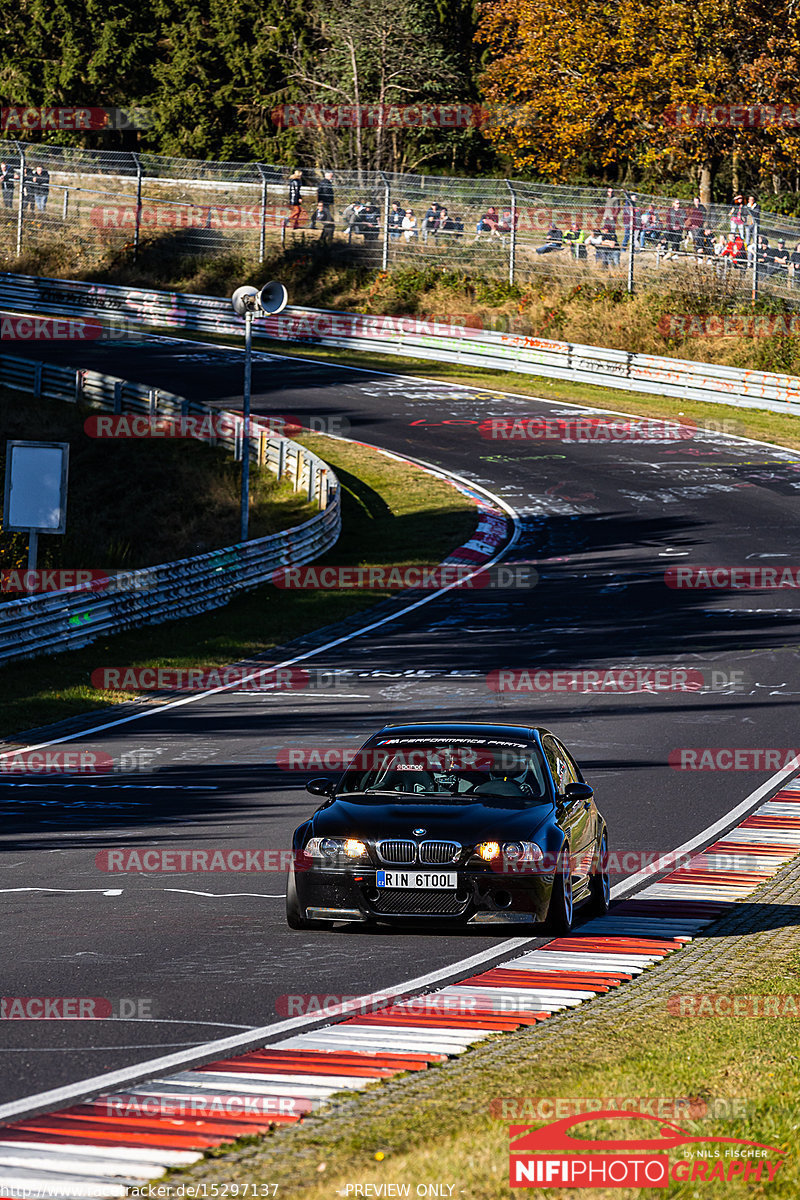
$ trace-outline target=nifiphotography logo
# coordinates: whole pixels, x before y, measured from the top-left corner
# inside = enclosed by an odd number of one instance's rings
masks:
[[[741,1180],[763,1185],[772,1182],[784,1162],[785,1152],[780,1148],[737,1138],[717,1136],[696,1136],[677,1125],[642,1113],[612,1110],[574,1115],[542,1126],[510,1125],[510,1187],[593,1188],[606,1187],[666,1188],[670,1182],[704,1182]],[[574,1125],[606,1119],[646,1122],[640,1138],[591,1140],[573,1136],[569,1132]],[[678,1151],[679,1157],[672,1159],[667,1151]]]

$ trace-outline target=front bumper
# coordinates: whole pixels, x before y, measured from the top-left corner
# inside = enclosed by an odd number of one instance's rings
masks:
[[[512,874],[456,869],[457,890],[378,888],[376,868],[356,867],[333,870],[327,867],[313,867],[294,874],[298,903],[308,919],[373,922],[393,924],[416,922],[467,925],[540,923],[546,918],[554,876],[534,874]]]

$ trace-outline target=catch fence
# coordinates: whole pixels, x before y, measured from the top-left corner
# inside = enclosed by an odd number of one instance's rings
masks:
[[[281,250],[320,253],[344,262],[390,271],[400,267],[428,267],[519,283],[554,280],[577,285],[592,279],[612,280],[622,286],[663,289],[679,280],[699,290],[705,280],[723,281],[726,291],[748,297],[768,291],[794,303],[800,293],[800,220],[726,204],[702,208],[673,198],[606,188],[569,187],[505,179],[336,171],[330,181],[335,199],[327,214],[315,212],[328,184],[321,169],[303,171],[300,212],[293,215],[288,198],[290,169],[276,164],[203,161],[117,151],[102,151],[0,140],[0,159],[9,168],[9,185],[1,191],[0,238],[8,265],[26,250],[64,246],[65,266],[87,268],[106,260],[110,253],[135,260],[147,252],[198,255],[236,254],[256,263]],[[738,257],[725,251],[732,234],[739,231],[744,244]],[[768,242],[757,253],[759,236]]]

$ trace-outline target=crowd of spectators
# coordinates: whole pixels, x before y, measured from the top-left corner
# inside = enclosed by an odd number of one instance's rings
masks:
[[[45,167],[39,166],[35,168],[27,166],[23,169],[21,177],[19,166],[0,161],[0,191],[3,209],[12,209],[15,203],[15,189],[21,188],[22,211],[30,209],[40,214],[45,213],[50,190],[50,175]]]
[[[800,242],[791,252],[781,238],[774,248],[759,230],[762,211],[755,195],[736,194],[726,219],[726,230],[714,229],[706,206],[698,194],[688,203],[675,199],[664,209],[652,203],[640,204],[636,194],[626,193],[623,199],[609,186],[597,211],[600,219],[584,229],[577,217],[565,231],[553,222],[540,245],[533,247],[537,255],[560,253],[607,268],[618,268],[632,241],[635,250],[655,252],[659,261],[688,257],[713,267],[719,272],[730,269],[747,270],[756,261],[762,280],[783,274],[800,288]],[[439,202],[431,202],[424,213],[419,215],[395,198],[388,215],[388,231],[391,242],[405,244],[464,238],[464,219]],[[341,210],[341,224],[349,242],[356,233],[368,242],[379,239],[384,217],[379,203],[354,201]],[[519,211],[489,205],[475,223],[475,240],[499,240],[503,245],[519,224]],[[333,174],[326,170],[317,187],[317,203],[310,215],[309,227],[321,229],[322,240],[332,241],[336,225]],[[291,211],[284,224],[297,229],[303,213],[301,191],[302,172],[296,170],[290,177],[288,197]],[[5,206],[12,206],[14,174],[0,163],[0,189]],[[33,204],[35,179],[25,180],[25,203]],[[39,182],[39,191],[46,195],[46,185]]]
[[[632,239],[636,249],[654,251],[660,261],[687,256],[720,270],[750,268],[756,260],[762,280],[783,273],[800,288],[800,242],[791,252],[782,237],[773,248],[767,237],[758,232],[761,221],[761,209],[754,194],[745,202],[743,195],[737,195],[727,217],[728,229],[714,232],[706,207],[698,195],[687,205],[677,199],[661,211],[652,203],[640,206],[636,194],[630,194],[622,201],[608,188],[599,220],[591,229],[583,228],[576,218],[567,231],[553,224],[535,251],[539,255],[567,249],[575,259],[588,260],[592,252],[595,264],[605,268],[618,267]]]
[[[457,239],[464,236],[464,220],[439,202],[432,202],[420,221],[412,208],[405,208],[399,200],[393,200],[388,217],[388,230],[390,239],[395,242],[427,241],[449,235]],[[381,208],[374,202],[352,201],[341,211],[341,226],[349,242],[355,233],[361,235],[365,241],[376,241],[380,235],[382,220]],[[310,214],[308,224],[311,229],[320,228],[322,241],[332,241],[336,225],[333,172],[326,171],[317,187],[317,202]],[[305,219],[302,192],[303,172],[296,169],[289,177],[288,193],[289,215],[283,219],[283,228],[297,230]],[[498,230],[504,229],[499,217],[497,223]]]

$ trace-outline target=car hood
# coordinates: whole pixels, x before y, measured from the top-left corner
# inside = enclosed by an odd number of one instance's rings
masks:
[[[416,801],[394,803],[389,799],[384,803],[376,803],[375,797],[338,798],[315,814],[312,821],[315,836],[350,836],[364,839],[413,838],[415,829],[425,829],[424,839],[454,840],[469,845],[485,840],[533,839],[539,829],[554,820],[553,806],[547,801],[527,807],[509,806],[506,798],[492,800],[486,796],[472,803],[451,804],[440,802],[426,804]]]

